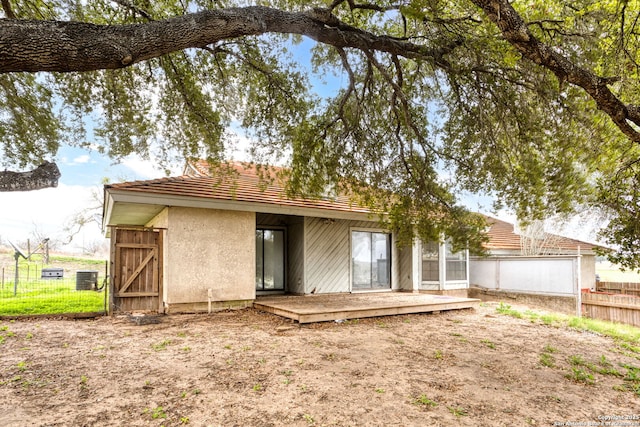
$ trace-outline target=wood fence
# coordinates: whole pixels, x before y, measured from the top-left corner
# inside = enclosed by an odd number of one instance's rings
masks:
[[[622,282],[596,282],[596,291],[601,292],[621,294],[640,296],[640,283]]]
[[[586,317],[628,324],[633,326],[640,327],[640,297],[630,295],[584,292],[581,292],[582,314]]]

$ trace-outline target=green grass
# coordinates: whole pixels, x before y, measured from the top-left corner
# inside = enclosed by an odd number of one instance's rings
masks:
[[[594,332],[598,334],[612,338],[622,346],[628,350],[639,348],[636,344],[640,344],[640,328],[627,325],[600,320],[581,317],[571,316],[555,313],[541,315],[530,311],[521,312],[511,308],[511,306],[501,302],[496,309],[498,313],[522,319],[528,319],[536,322],[540,321],[546,325],[563,326],[576,330]]]
[[[615,342],[617,348],[611,350],[620,352],[628,356],[640,359],[640,328],[601,320],[556,314],[538,314],[530,311],[522,312],[511,309],[510,305],[500,303],[496,310],[499,313],[559,327],[565,327],[577,330],[595,333],[612,338]],[[571,370],[564,376],[570,380],[588,385],[596,384],[595,374],[620,378],[624,382],[613,387],[614,390],[625,392],[629,391],[640,397],[640,367],[628,364],[620,364],[626,371],[618,369],[604,355],[600,355],[595,361],[590,361],[581,355],[572,355],[567,358]],[[547,344],[540,356],[540,364],[550,368],[556,368],[556,361],[552,354],[557,352],[557,349]]]
[[[76,270],[99,270],[99,286],[104,278],[104,273],[103,269],[104,261],[79,258],[52,256],[48,265],[37,260],[30,262],[19,260],[19,278],[15,296],[14,293],[14,273],[12,267],[9,273],[5,272],[4,280],[0,284],[0,316],[8,316],[75,313],[100,312],[105,311],[105,293],[91,290],[76,290]],[[63,268],[65,277],[60,279],[44,279],[40,278],[42,268],[52,268],[50,267]]]
[[[433,400],[429,398],[424,394],[419,395],[419,396],[412,398],[412,403],[415,405],[426,407],[434,407],[438,406],[438,403]]]
[[[10,290],[4,289],[0,290],[0,315],[22,315],[100,312],[104,311],[104,305],[105,299],[104,292],[98,292],[89,290],[75,291],[75,279],[66,279],[58,280],[54,279],[44,283],[39,282],[33,283],[20,283],[17,293],[14,297],[12,285]]]

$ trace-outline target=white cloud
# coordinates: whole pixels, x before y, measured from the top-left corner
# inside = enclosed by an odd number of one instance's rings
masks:
[[[37,229],[40,234],[59,242],[67,239],[64,228],[74,214],[95,203],[92,203],[92,192],[95,188],[87,186],[67,185],[61,183],[58,187],[26,192],[0,192],[0,206],[2,207],[0,217],[0,236],[3,241],[22,242],[29,238],[33,239],[31,233]],[[99,226],[87,227],[81,231],[71,244],[63,249],[70,251],[79,251],[83,243],[103,239]]]
[[[166,175],[165,170],[155,163],[148,160],[146,160],[134,155],[130,155],[123,159],[120,164],[130,169],[137,177],[136,179],[153,179],[163,177]],[[183,165],[169,165],[170,175],[175,176],[181,174]]]
[[[81,155],[73,159],[72,164],[85,164],[90,162],[91,158],[89,155]]]

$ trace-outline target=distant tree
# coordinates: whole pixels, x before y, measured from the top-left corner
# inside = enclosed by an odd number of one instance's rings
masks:
[[[521,248],[521,254],[526,256],[529,255],[550,255],[562,253],[558,243],[562,240],[561,236],[555,234],[549,233],[545,231],[545,223],[541,220],[536,220],[531,222],[521,225],[519,229]]]
[[[389,213],[390,224],[404,241],[418,233],[427,241],[448,233],[456,246],[480,247],[483,222],[458,204],[455,195],[463,191],[489,193],[523,219],[540,219],[550,214],[570,212],[588,204],[610,216],[613,228],[603,236],[613,243],[640,238],[630,223],[640,214],[633,190],[640,185],[639,12],[638,0],[476,0],[326,1],[272,0],[250,7],[243,1],[118,0],[103,2],[4,0],[5,18],[0,23],[0,111],[5,121],[0,129],[4,161],[16,169],[53,159],[61,143],[84,145],[84,117],[92,114],[101,118],[95,130],[102,151],[117,159],[134,152],[166,161],[174,151],[187,158],[224,159],[225,128],[238,120],[252,138],[255,160],[268,163],[283,156],[289,159],[291,192],[319,196],[329,187],[351,192],[355,199]],[[334,72],[345,77],[335,96],[323,97],[312,92],[308,73],[290,52],[303,35],[315,41],[311,59],[316,76]],[[631,266],[640,266],[640,257],[633,251],[621,253]]]

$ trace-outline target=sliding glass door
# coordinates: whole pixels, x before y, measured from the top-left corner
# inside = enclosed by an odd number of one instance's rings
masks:
[[[390,252],[391,240],[389,234],[380,232],[358,231],[352,231],[352,290],[391,289],[390,272]]]
[[[256,291],[283,291],[285,287],[285,234],[284,230],[274,229],[256,229]]]

